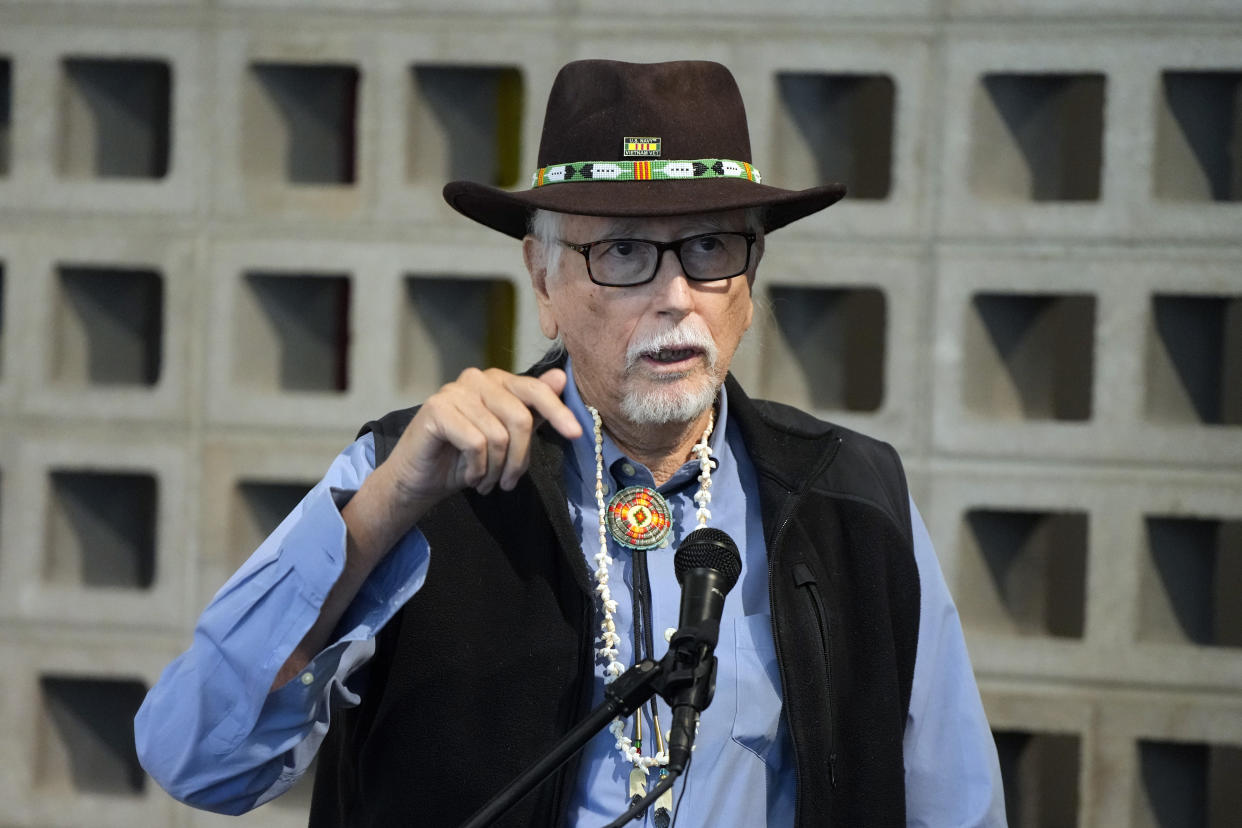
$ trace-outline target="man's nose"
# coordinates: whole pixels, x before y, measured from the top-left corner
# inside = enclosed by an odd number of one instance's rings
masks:
[[[656,289],[668,307],[689,309],[692,302],[692,289],[689,278],[685,274],[679,258],[672,248],[661,251],[655,279]]]

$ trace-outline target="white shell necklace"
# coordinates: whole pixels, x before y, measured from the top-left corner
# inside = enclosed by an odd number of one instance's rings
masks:
[[[594,407],[586,406],[594,423],[595,495],[598,511],[598,528],[599,550],[594,559],[595,565],[594,576],[602,617],[596,654],[605,659],[604,682],[609,685],[626,670],[625,666],[618,660],[620,639],[616,631],[614,615],[618,605],[611,595],[609,584],[609,567],[614,562],[608,551],[609,523],[610,513],[613,518],[612,535],[619,544],[638,549],[650,548],[667,535],[668,524],[663,526],[664,533],[653,544],[651,538],[639,538],[651,522],[645,508],[662,506],[667,517],[667,506],[662,495],[654,490],[643,487],[632,487],[617,493],[610,504],[606,504],[603,477],[603,427],[600,415]],[[701,440],[691,449],[699,464],[699,488],[694,497],[697,526],[703,528],[710,517],[712,453],[709,441],[714,425],[714,408]],[[616,748],[625,761],[644,773],[653,766],[662,766],[668,763],[667,750],[662,747],[664,739],[656,723],[658,750],[649,755],[642,755],[640,746],[625,734],[625,721],[617,716],[609,726],[609,730],[616,738]],[[636,520],[629,515],[636,503],[642,517]],[[626,492],[635,492],[637,499],[619,499]],[[617,528],[618,515],[623,515],[621,525],[626,528]],[[641,709],[638,714],[641,723]]]

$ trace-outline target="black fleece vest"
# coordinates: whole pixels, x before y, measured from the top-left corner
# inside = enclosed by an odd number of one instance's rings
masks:
[[[310,826],[458,826],[567,731],[588,710],[594,673],[592,588],[577,534],[569,521],[562,479],[564,442],[545,426],[532,446],[532,466],[514,491],[481,496],[468,490],[444,500],[419,525],[434,551],[425,585],[379,634],[359,707],[333,711],[332,727],[320,752]],[[751,400],[729,379],[730,420],[738,422],[757,473],[769,560],[773,625],[798,778],[797,826],[905,826],[903,740],[918,633],[919,594],[904,476],[892,448],[780,405]],[[578,767],[576,759],[497,822],[498,826],[561,826]],[[366,425],[375,436],[377,465],[386,457],[415,412],[410,408]]]

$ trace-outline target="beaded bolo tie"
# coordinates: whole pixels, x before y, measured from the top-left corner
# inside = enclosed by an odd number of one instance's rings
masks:
[[[603,476],[603,427],[600,415],[594,407],[588,406],[594,425],[595,495],[599,518],[598,534],[599,550],[595,557],[594,579],[602,616],[597,654],[606,660],[604,683],[609,684],[622,674],[626,668],[617,660],[619,640],[613,614],[618,607],[609,589],[609,567],[614,562],[608,551],[608,538],[634,551],[634,651],[636,661],[644,645],[648,656],[653,656],[651,609],[645,554],[648,550],[666,545],[672,529],[671,511],[664,496],[651,487],[633,486],[619,490],[605,503]],[[650,704],[656,751],[643,755],[643,710],[636,711],[633,738],[626,735],[626,722],[619,716],[609,725],[609,730],[616,738],[616,748],[624,761],[632,765],[628,781],[629,802],[634,803],[646,795],[648,772],[658,766],[661,779],[667,775],[668,756],[656,702],[653,698]],[[691,448],[699,463],[699,489],[694,496],[697,527],[704,527],[710,517],[712,454],[709,441],[714,425],[714,409],[701,440]],[[656,828],[668,828],[673,794],[670,788],[657,799],[655,817]]]

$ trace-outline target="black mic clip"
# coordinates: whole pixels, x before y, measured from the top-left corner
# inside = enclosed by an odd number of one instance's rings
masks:
[[[714,696],[717,660],[713,652],[719,637],[719,619],[707,619],[696,625],[678,629],[670,640],[669,649],[661,661],[664,677],[664,686],[660,695],[672,706],[689,702],[701,711],[706,708]]]
[[[669,649],[661,662],[663,680],[660,694],[671,707],[673,715],[668,741],[669,773],[680,774],[688,763],[700,712],[708,707],[714,697],[718,661],[713,651],[719,634],[719,619],[705,619],[700,624],[679,629],[670,641]]]

